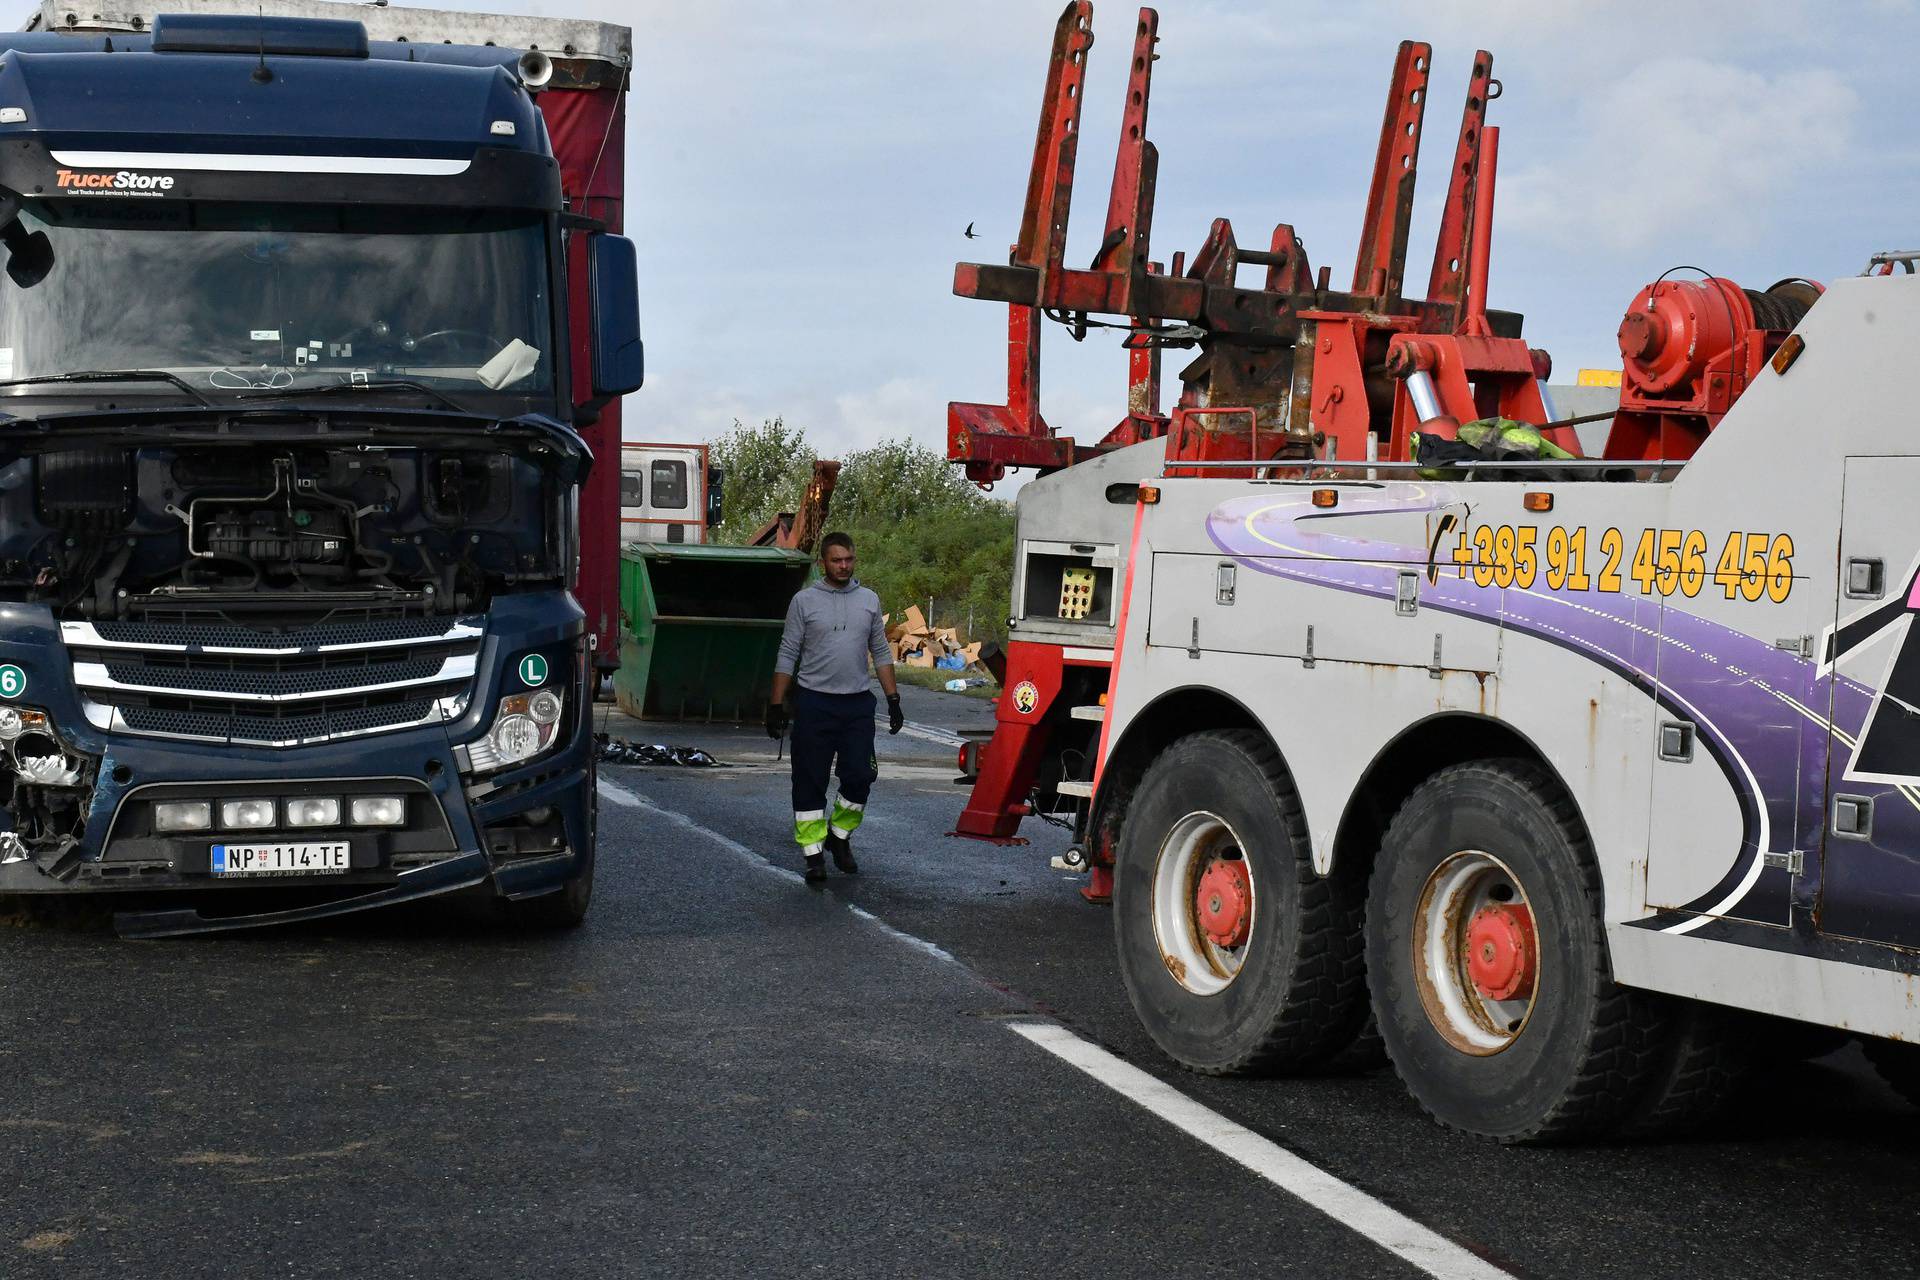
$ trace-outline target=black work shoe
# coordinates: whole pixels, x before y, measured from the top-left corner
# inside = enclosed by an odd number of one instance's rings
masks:
[[[850,846],[850,839],[830,832],[825,841],[826,849],[831,852],[835,867],[844,874],[857,874],[858,866]]]
[[[805,881],[810,884],[816,884],[823,883],[827,878],[823,854],[812,854],[805,857]]]

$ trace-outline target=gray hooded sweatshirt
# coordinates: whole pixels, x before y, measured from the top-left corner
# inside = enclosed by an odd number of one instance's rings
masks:
[[[835,588],[823,577],[795,594],[788,607],[775,672],[792,676],[802,688],[813,692],[845,695],[870,689],[869,656],[875,668],[894,665],[877,595],[854,580],[843,588]]]

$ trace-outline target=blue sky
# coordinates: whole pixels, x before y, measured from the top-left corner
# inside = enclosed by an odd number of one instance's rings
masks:
[[[1155,257],[1197,248],[1213,216],[1231,217],[1242,243],[1264,242],[1276,222],[1289,221],[1338,284],[1349,275],[1389,71],[1400,38],[1432,42],[1436,60],[1409,274],[1423,283],[1470,58],[1484,46],[1505,89],[1489,118],[1503,130],[1490,298],[1526,315],[1529,341],[1554,353],[1557,381],[1583,365],[1615,365],[1613,331],[1636,290],[1671,265],[1694,264],[1757,289],[1794,274],[1825,280],[1859,271],[1870,251],[1920,246],[1910,50],[1920,24],[1914,1],[1579,4],[1560,0],[1337,4],[1166,0],[1149,131],[1161,154]],[[584,0],[472,7],[605,18],[635,27],[636,65],[629,119],[628,230],[641,251],[650,382],[627,406],[629,439],[706,439],[739,419],[784,415],[829,455],[898,434],[941,446],[947,400],[1002,398],[1004,309],[950,295],[956,259],[1000,260],[1017,227],[1052,27],[1061,6],[1051,0],[906,5],[846,0],[706,0],[699,4]],[[1097,3],[1069,260],[1090,259],[1100,236],[1134,6]],[[1125,359],[1111,336],[1076,345],[1048,326],[1042,407],[1062,433],[1097,437],[1123,412]],[[6,0],[0,14],[17,25],[29,6]]]

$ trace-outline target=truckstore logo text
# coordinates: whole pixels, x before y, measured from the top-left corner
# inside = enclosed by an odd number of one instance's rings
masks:
[[[104,194],[130,194],[156,196],[171,190],[176,182],[173,175],[141,173],[129,170],[121,170],[114,172],[79,172],[63,168],[56,170],[57,189]]]

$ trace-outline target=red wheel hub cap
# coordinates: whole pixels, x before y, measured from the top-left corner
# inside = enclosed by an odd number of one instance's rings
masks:
[[[1250,879],[1243,860],[1214,860],[1200,877],[1196,891],[1196,918],[1209,940],[1219,947],[1236,947],[1244,944],[1250,932],[1252,900]]]
[[[1538,964],[1534,924],[1527,906],[1511,903],[1484,907],[1470,920],[1467,937],[1467,966],[1469,976],[1482,997],[1500,1001],[1529,998],[1533,994]]]

